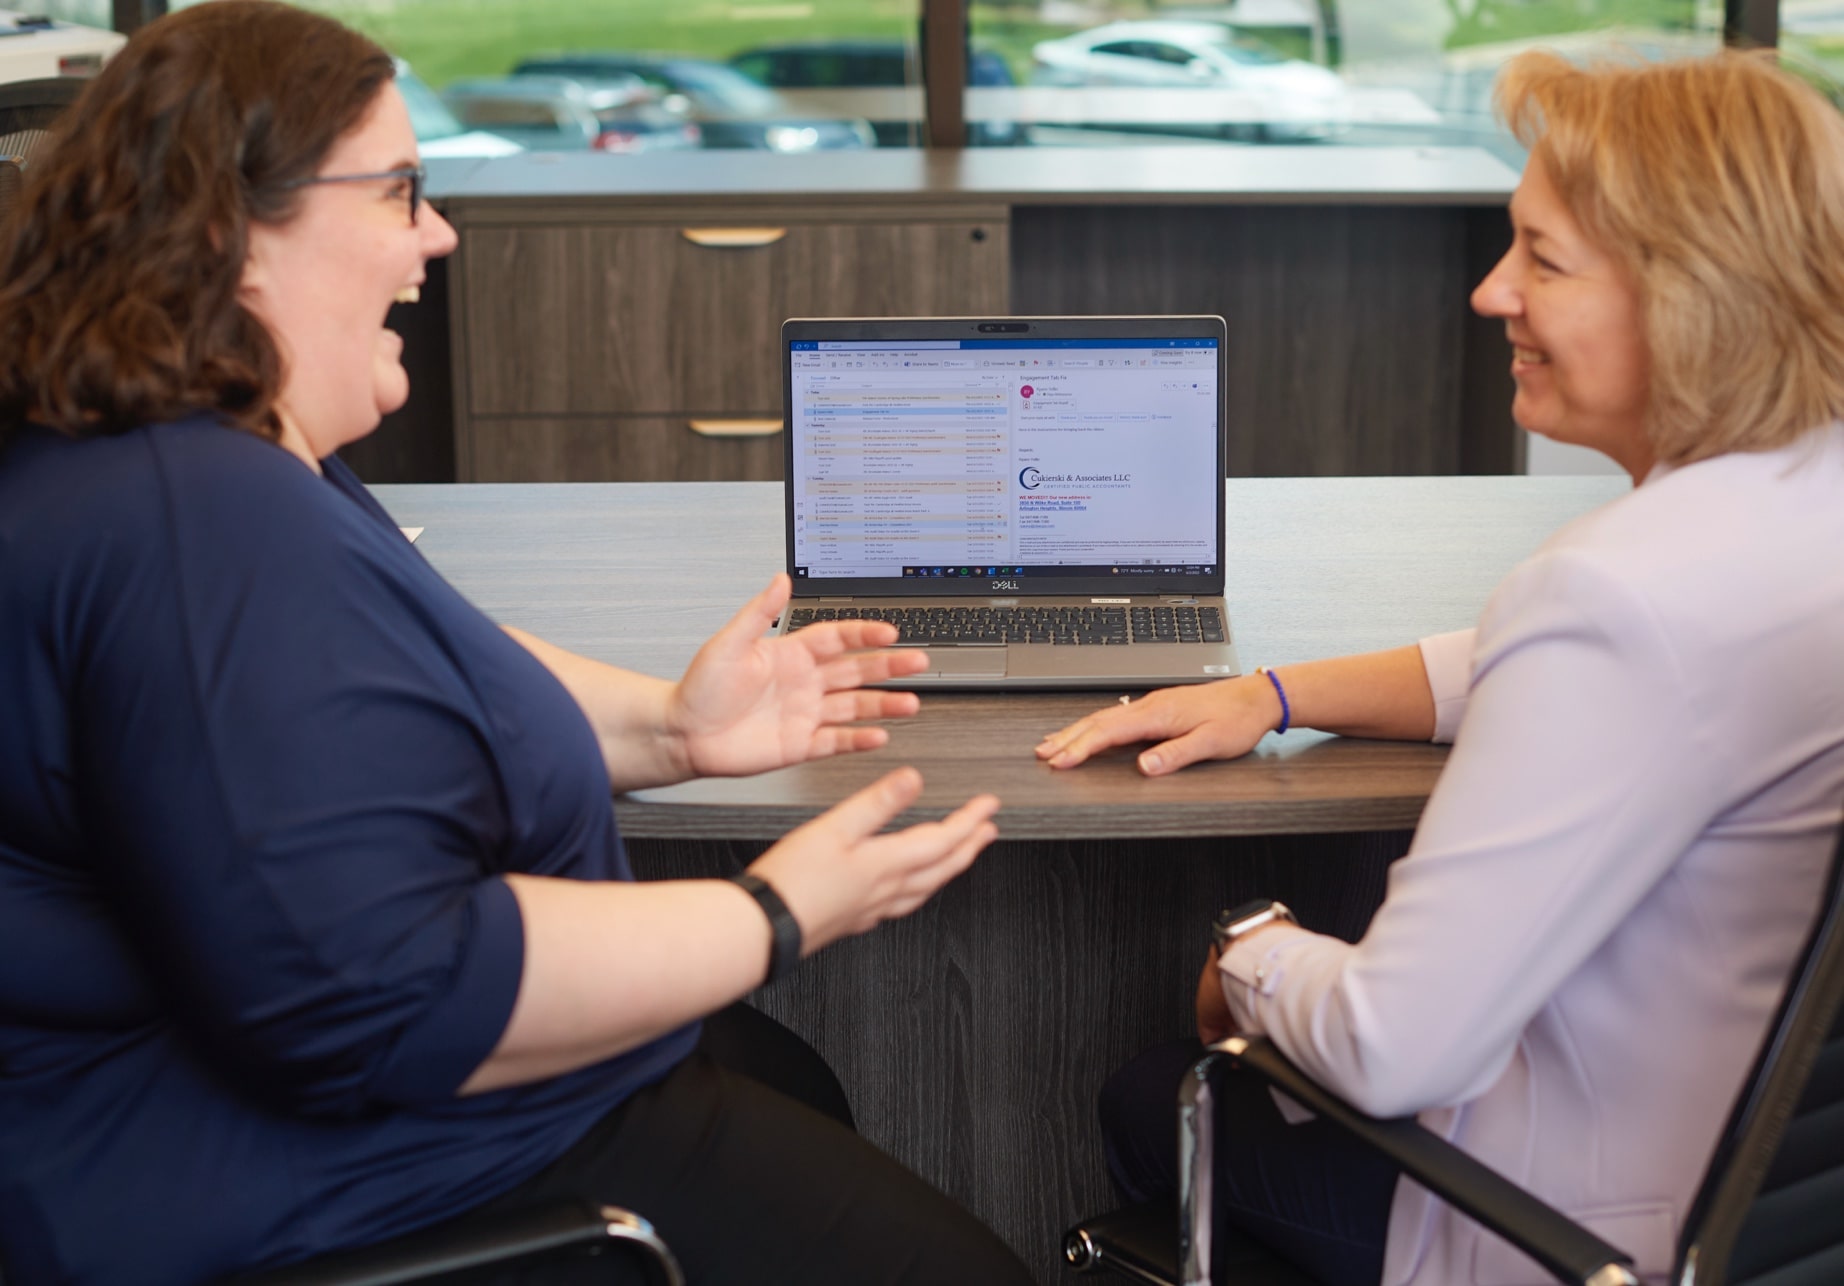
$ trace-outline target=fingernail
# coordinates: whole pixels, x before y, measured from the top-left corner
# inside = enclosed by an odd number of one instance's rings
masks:
[[[1162,770],[1163,761],[1156,753],[1147,752],[1140,757],[1140,763],[1143,770],[1148,773],[1156,773]]]

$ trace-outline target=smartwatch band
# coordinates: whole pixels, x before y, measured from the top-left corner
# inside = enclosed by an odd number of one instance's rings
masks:
[[[1298,921],[1291,909],[1279,901],[1265,898],[1258,898],[1231,909],[1227,909],[1219,913],[1212,925],[1212,939],[1219,953],[1227,952],[1238,939],[1269,923],[1278,921],[1298,926]]]
[[[765,880],[745,870],[728,878],[752,896],[768,918],[773,933],[766,982],[771,983],[786,975],[799,961],[802,943],[802,934],[798,923],[785,902]]]

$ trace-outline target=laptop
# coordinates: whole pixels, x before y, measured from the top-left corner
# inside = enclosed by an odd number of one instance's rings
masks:
[[[1144,688],[1208,681],[1241,673],[1224,600],[1225,322],[1201,316],[790,320],[783,327],[787,563],[794,590],[781,633],[840,618],[878,618],[898,625],[901,645],[925,649],[929,670],[890,683],[905,688],[1049,689]]]

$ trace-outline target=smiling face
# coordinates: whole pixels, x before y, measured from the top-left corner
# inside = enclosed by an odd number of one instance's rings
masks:
[[[1511,410],[1519,426],[1557,441],[1589,447],[1609,456],[1640,481],[1654,462],[1644,423],[1648,399],[1648,361],[1640,297],[1626,270],[1587,236],[1553,186],[1538,151],[1533,153],[1510,206],[1514,237],[1512,247],[1474,291],[1472,305],[1480,314],[1503,319],[1513,351],[1512,374],[1518,388]]]
[[[284,224],[252,224],[241,284],[241,300],[264,323],[280,350],[286,374],[276,403],[284,424],[282,445],[313,463],[373,431],[383,414],[401,407],[408,395],[408,377],[401,363],[402,340],[383,323],[394,300],[411,297],[423,279],[427,260],[450,253],[457,241],[451,226],[426,203],[411,223],[407,180],[386,179],[312,184],[300,189],[297,213]],[[386,84],[357,126],[331,146],[316,173],[324,177],[374,173],[416,166],[417,149],[406,106],[395,85]]]

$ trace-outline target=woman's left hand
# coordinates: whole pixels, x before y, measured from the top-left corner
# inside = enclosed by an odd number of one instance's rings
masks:
[[[835,754],[877,748],[889,739],[885,728],[854,726],[864,721],[912,715],[919,706],[915,694],[867,690],[863,685],[919,672],[928,665],[921,651],[864,651],[888,648],[897,641],[897,630],[887,623],[867,621],[828,622],[775,638],[763,637],[790,600],[790,581],[783,572],[702,647],[669,698],[664,726],[690,776],[735,776],[761,772]]]

